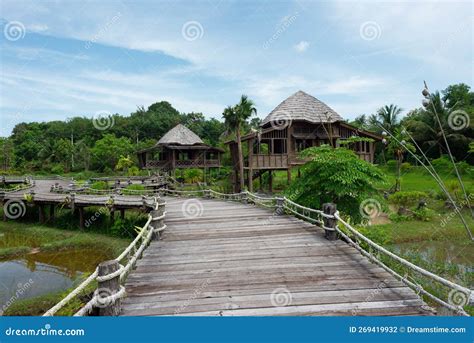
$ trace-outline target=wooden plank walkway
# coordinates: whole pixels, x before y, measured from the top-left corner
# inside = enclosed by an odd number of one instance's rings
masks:
[[[62,204],[65,198],[69,194],[53,193],[50,190],[52,185],[56,183],[66,188],[70,183],[70,181],[58,180],[36,180],[34,187],[5,194],[3,200],[5,202],[9,200],[24,200],[24,194],[33,191],[35,192],[34,203],[56,204]],[[106,202],[110,199],[110,195],[77,194],[75,197],[75,205],[80,206],[104,206]],[[139,208],[143,206],[143,201],[141,196],[119,195],[114,194],[114,206],[118,208],[122,207],[127,208]],[[152,206],[153,202],[150,198],[145,201],[150,206]]]
[[[268,210],[238,203],[204,199],[184,199],[167,197],[166,221],[167,227],[160,241],[153,241],[126,281],[127,296],[123,301],[122,315],[146,316],[155,315],[259,316],[274,315],[429,315],[422,301],[414,292],[381,268],[371,263],[353,248],[341,241],[329,241],[323,238],[323,230],[290,216],[275,216]],[[200,214],[194,217],[184,214]]]

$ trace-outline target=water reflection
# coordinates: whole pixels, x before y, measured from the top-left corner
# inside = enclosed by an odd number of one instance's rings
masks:
[[[13,302],[19,299],[24,299],[64,290],[71,287],[80,282],[82,275],[87,272],[92,272],[96,267],[98,263],[108,259],[108,255],[103,252],[91,249],[70,249],[57,252],[51,251],[43,252],[34,247],[40,245],[39,240],[33,237],[25,238],[20,235],[3,235],[0,240],[0,247],[25,246],[33,247],[33,251],[23,256],[0,262],[0,315]],[[4,240],[5,236],[8,236],[8,240]]]

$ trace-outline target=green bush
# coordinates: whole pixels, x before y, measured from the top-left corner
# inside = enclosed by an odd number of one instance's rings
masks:
[[[418,191],[401,191],[390,195],[388,200],[392,203],[402,207],[407,207],[412,206],[418,203],[420,200],[425,199],[428,197],[427,193]]]
[[[64,172],[64,168],[63,165],[57,164],[59,165],[55,165],[51,167],[51,173],[54,174],[61,174],[61,176]]]
[[[425,207],[423,207],[419,209],[415,209],[412,211],[413,213],[414,218],[421,221],[430,221],[436,215],[435,211]]]
[[[448,172],[451,170],[452,166],[452,164],[449,158],[444,155],[432,161],[431,162],[437,172],[441,172],[443,173]]]
[[[129,168],[128,167],[127,176],[138,176],[140,173],[140,171],[138,167],[134,166],[133,166]]]
[[[145,186],[141,184],[133,184],[126,186],[125,190],[126,189],[131,190],[145,190]]]
[[[413,169],[413,167],[409,162],[405,162],[401,164],[401,171],[403,172],[407,172]]]
[[[203,178],[203,171],[200,169],[193,168],[189,169],[186,169],[184,172],[184,177],[185,183],[196,183],[202,180]]]
[[[391,169],[395,168],[395,167],[397,163],[397,161],[395,160],[388,160],[386,163],[387,167]]]
[[[361,222],[364,218],[360,207],[365,201],[383,208],[383,200],[378,195],[375,185],[384,181],[384,174],[372,164],[362,160],[352,151],[345,148],[333,148],[325,146],[306,149],[301,154],[302,158],[311,158],[302,168],[302,175],[293,182],[285,191],[285,195],[290,199],[304,206],[320,210],[324,203],[334,202],[343,215],[349,215],[355,223]]]
[[[109,186],[107,182],[105,181],[95,181],[90,187],[90,188],[98,190],[105,190],[109,189]]]
[[[412,217],[411,217],[407,215],[401,215],[397,213],[392,213],[387,217],[393,222],[400,222],[405,221],[412,220]]]

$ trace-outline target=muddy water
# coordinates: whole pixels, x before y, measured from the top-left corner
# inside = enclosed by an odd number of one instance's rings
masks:
[[[30,253],[8,259],[0,260],[0,314],[16,300],[34,297],[50,293],[64,290],[80,282],[84,273],[92,272],[100,262],[105,260],[109,257],[102,252],[90,249],[70,249],[57,252],[42,252],[38,247],[44,242],[41,237],[32,237],[23,233],[7,231],[0,231],[0,248],[12,248],[24,246],[32,248]]]
[[[416,254],[428,263],[434,263],[458,266],[459,271],[458,276],[456,281],[467,286],[472,288],[473,284],[467,285],[465,282],[472,283],[472,275],[474,272],[474,246],[471,244],[461,245],[455,242],[453,243],[445,241],[423,241],[425,242],[407,243],[400,243],[389,247],[391,251],[403,256],[409,256],[412,254]]]

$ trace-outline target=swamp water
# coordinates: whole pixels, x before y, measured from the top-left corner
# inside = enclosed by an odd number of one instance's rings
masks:
[[[79,283],[82,279],[83,274],[93,272],[99,262],[106,260],[108,256],[103,252],[91,249],[69,249],[58,251],[47,251],[43,252],[38,248],[42,242],[40,238],[30,236],[24,232],[4,230],[0,232],[0,249],[9,248],[27,247],[31,248],[31,252],[9,258],[0,259],[0,315],[16,300],[30,298],[46,294],[65,290]]]

